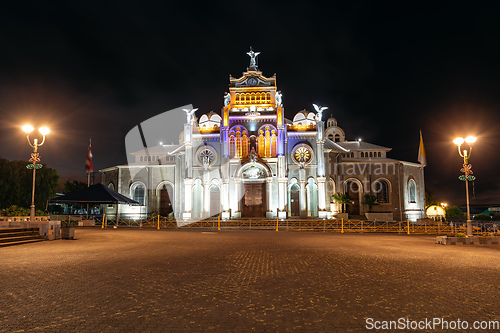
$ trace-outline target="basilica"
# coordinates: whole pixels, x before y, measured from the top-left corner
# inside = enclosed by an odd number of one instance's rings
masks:
[[[196,118],[194,108],[185,107],[171,111],[183,117],[178,143],[147,145],[129,153],[129,164],[116,166],[101,170],[103,184],[139,202],[137,206],[121,205],[107,207],[105,213],[112,217],[136,219],[159,215],[186,221],[192,221],[219,215],[224,219],[253,218],[313,218],[326,219],[343,217],[362,218],[367,214],[378,214],[388,220],[416,220],[425,216],[423,165],[392,159],[387,156],[391,149],[359,140],[349,141],[335,118],[323,119],[323,113],[329,108],[312,104],[312,110],[297,110],[292,120],[285,118],[283,97],[276,84],[276,74],[267,78],[257,67],[258,52],[249,51],[250,65],[240,78],[229,77],[229,91],[224,94],[223,105],[219,113],[211,111]],[[349,194],[349,201],[343,204],[333,200],[341,194]]]

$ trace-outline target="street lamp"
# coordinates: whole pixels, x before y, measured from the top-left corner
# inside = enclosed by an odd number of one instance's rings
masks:
[[[32,163],[25,166],[29,169],[33,169],[33,175],[32,196],[32,200],[30,212],[30,222],[35,222],[35,206],[34,202],[35,194],[35,181],[36,169],[42,168],[42,164],[38,164],[40,157],[37,151],[38,147],[42,145],[45,141],[45,136],[51,131],[46,127],[40,127],[39,130],[43,137],[42,142],[38,144],[38,140],[36,137],[32,145],[31,141],[29,137],[30,133],[34,130],[33,126],[29,125],[23,125],[22,130],[27,134],[27,138],[28,142],[33,149],[33,153],[31,153],[31,158],[28,160]]]
[[[475,180],[475,176],[473,176],[472,167],[469,163],[469,159],[471,154],[472,149],[472,145],[477,139],[476,137],[470,136],[464,139],[460,137],[452,141],[457,145],[460,156],[464,158],[463,167],[460,171],[464,173],[464,175],[459,176],[459,180],[465,181],[466,187],[466,192],[467,214],[467,236],[472,238],[472,227],[470,215],[469,198],[468,182]],[[469,148],[468,150],[466,149],[461,150],[461,147],[464,142],[468,144]]]

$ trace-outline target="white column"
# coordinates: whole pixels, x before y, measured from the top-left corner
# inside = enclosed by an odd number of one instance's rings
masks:
[[[222,208],[223,210],[222,215],[224,219],[230,218],[229,209],[230,211],[229,200],[229,182],[228,178],[223,180],[222,189]]]
[[[191,218],[192,208],[192,190],[193,180],[189,178],[188,179],[184,179],[184,208],[183,219],[189,219]]]
[[[242,183],[241,178],[235,178],[234,181],[234,192],[233,190],[234,195],[232,197],[231,195],[233,202],[232,201],[233,213],[234,216],[234,213],[240,213],[240,215],[242,210],[241,203],[241,199],[244,195],[243,190],[244,192]]]
[[[204,175],[204,180],[203,184],[204,188],[204,207],[203,211],[202,216],[207,217],[210,213],[210,189],[208,177],[208,170]]]
[[[273,212],[272,199],[272,181],[273,181],[272,177],[267,177],[266,180],[266,206],[266,216],[270,215],[271,214],[267,214],[268,212],[272,213]]]
[[[287,178],[281,178],[279,179],[278,180],[278,214],[279,218],[286,218],[287,216],[286,201],[287,203]]]
[[[326,178],[324,177],[319,177],[317,178],[318,184],[318,217],[321,218],[325,218],[327,217],[326,206]]]

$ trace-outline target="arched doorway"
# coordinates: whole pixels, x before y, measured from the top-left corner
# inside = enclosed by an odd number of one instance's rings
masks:
[[[290,188],[290,212],[291,216],[299,216],[300,214],[300,188],[298,184],[293,184]]]
[[[351,215],[359,215],[360,213],[360,202],[359,198],[360,192],[360,187],[358,183],[354,181],[347,181],[345,184],[345,191],[349,196],[353,198],[353,202],[349,205],[347,205],[347,213]]]
[[[241,178],[243,182],[244,190],[244,195],[240,202],[242,217],[265,217],[266,215],[267,204],[266,187],[266,171],[261,167],[255,164],[250,164],[241,171]]]
[[[214,216],[218,215],[221,211],[220,202],[220,191],[218,186],[214,184],[210,188],[210,216]]]
[[[318,216],[318,201],[317,186],[312,178],[311,177],[308,181],[307,188],[306,186],[307,192],[307,208],[308,216]]]
[[[159,197],[160,195],[159,214],[159,215],[164,216],[169,216],[173,211],[173,204],[171,199],[173,192],[172,186],[168,184],[164,184],[160,190]]]

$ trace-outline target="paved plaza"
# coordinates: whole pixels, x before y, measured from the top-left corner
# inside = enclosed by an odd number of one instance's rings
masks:
[[[500,320],[500,246],[444,246],[434,244],[435,237],[386,234],[346,234],[315,232],[242,231],[106,229],[76,229],[76,240],[60,240],[0,248],[0,332],[27,331],[54,332],[164,332],[174,331],[195,332],[271,332],[296,331],[335,332],[365,332],[366,318],[377,320],[397,320],[403,317],[413,320],[440,318],[451,320]]]

